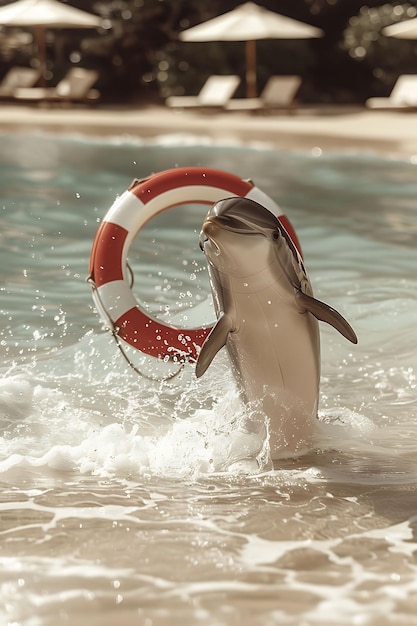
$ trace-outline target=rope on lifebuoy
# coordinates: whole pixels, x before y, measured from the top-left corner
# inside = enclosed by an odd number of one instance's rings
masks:
[[[233,196],[247,197],[261,204],[272,212],[280,221],[301,253],[299,242],[292,225],[273,200],[250,181],[241,179],[236,175],[214,169],[197,167],[171,169],[155,174],[144,180],[136,180],[114,203],[104,218],[95,236],[90,258],[89,279],[95,305],[103,321],[109,325],[119,344],[120,339],[144,353],[159,358],[183,362],[197,358],[200,347],[211,330],[211,326],[187,329],[174,327],[150,316],[133,295],[130,270],[127,259],[131,244],[143,226],[155,216],[173,207],[189,203],[210,205],[222,199]]]

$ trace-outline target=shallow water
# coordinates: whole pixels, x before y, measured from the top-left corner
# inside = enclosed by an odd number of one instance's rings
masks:
[[[92,142],[35,135],[3,135],[0,162],[0,342],[3,358],[0,373],[0,622],[16,626],[89,625],[218,625],[417,624],[417,544],[416,307],[417,165],[368,155],[297,154],[256,147],[201,145],[164,139],[151,144],[113,140]],[[171,382],[164,382],[165,366],[157,366],[160,382],[139,377],[128,367],[95,313],[86,277],[91,244],[100,219],[133,178],[178,165],[213,166],[251,179],[282,206],[298,231],[316,296],[340,310],[356,329],[360,343],[353,347],[330,328],[322,327],[322,377],[317,448],[303,459],[276,462],[274,470],[257,475],[243,474],[231,450],[236,425],[243,414],[224,355],[220,356],[202,379],[197,381],[190,366]],[[206,268],[198,246],[198,233],[206,206],[170,210],[141,231],[132,251],[136,294],[159,315],[186,323],[195,315],[194,304],[210,319]],[[130,356],[145,374],[156,367],[137,353]]]

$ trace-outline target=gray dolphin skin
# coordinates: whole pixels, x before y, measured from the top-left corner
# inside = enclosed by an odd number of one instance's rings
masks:
[[[225,345],[227,350],[242,399],[251,408],[251,419],[266,424],[269,438],[271,459],[300,455],[312,448],[314,433],[314,422],[317,415],[320,374],[320,342],[318,320],[327,322],[353,343],[357,343],[356,334],[346,320],[334,309],[313,297],[312,288],[301,257],[288,234],[277,218],[266,208],[251,199],[234,197],[217,202],[209,211],[203,224],[200,236],[200,246],[206,256],[217,321],[202,347],[196,365],[196,377],[202,377],[218,351]]]

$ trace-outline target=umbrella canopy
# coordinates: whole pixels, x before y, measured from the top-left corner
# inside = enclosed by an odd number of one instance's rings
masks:
[[[23,27],[34,29],[36,33],[37,45],[39,58],[42,70],[42,75],[45,76],[46,64],[45,31],[48,28],[58,29],[63,28],[97,28],[101,26],[102,20],[97,16],[62,3],[57,0],[16,0],[18,1],[0,8],[0,24],[4,26]]]
[[[10,4],[0,8],[0,24],[11,26],[30,27],[39,26],[53,28],[84,28],[99,27],[101,24],[101,19],[97,16],[62,3],[57,0],[19,0]]]
[[[417,39],[417,18],[416,18],[405,21],[389,26],[383,29],[383,34],[389,36],[404,39]]]
[[[322,36],[323,32],[319,29],[309,25],[268,10],[252,2],[247,2],[235,9],[184,31],[179,35],[182,41],[196,42],[219,41],[246,41],[246,74],[247,96],[251,97],[256,96],[256,40],[265,39],[296,39],[317,38]]]

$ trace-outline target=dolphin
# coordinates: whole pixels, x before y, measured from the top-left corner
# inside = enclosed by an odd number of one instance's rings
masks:
[[[251,420],[266,425],[271,459],[301,455],[311,449],[318,406],[320,371],[320,341],[318,320],[327,322],[353,343],[357,343],[357,337],[350,325],[335,309],[313,297],[312,287],[301,257],[286,230],[272,212],[253,200],[239,197],[233,197],[219,201],[211,207],[203,223],[199,243],[206,257],[217,322],[201,347],[196,364],[196,376],[201,378],[220,349],[225,345],[230,359],[233,373],[242,399],[250,408]]]

